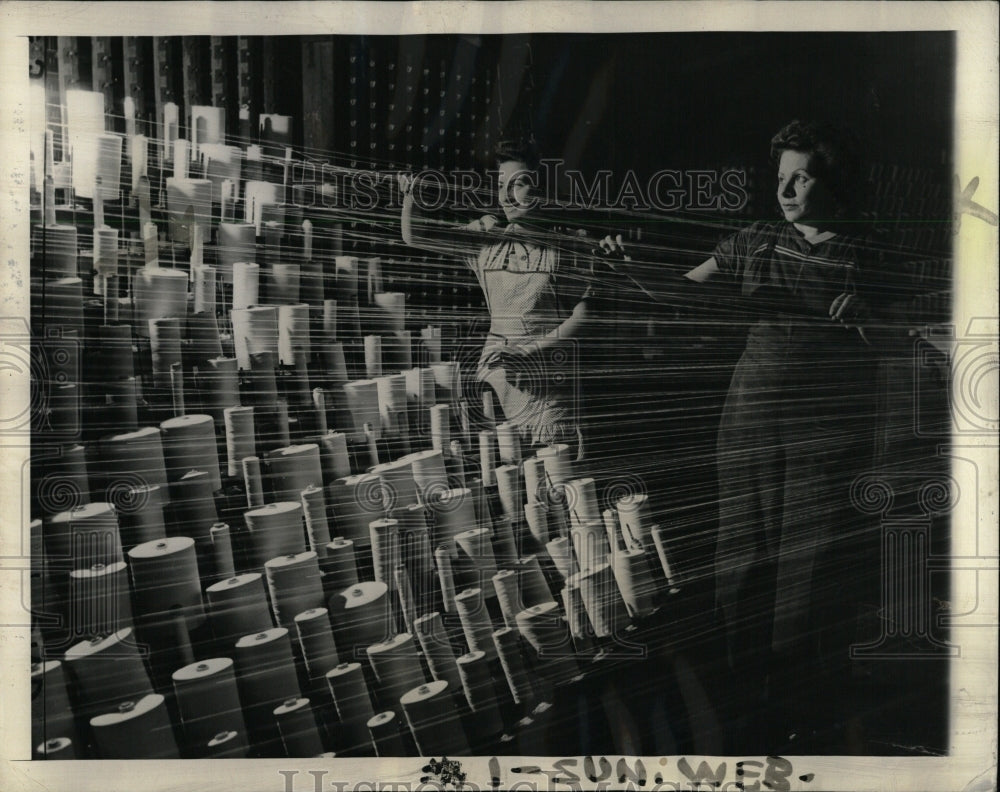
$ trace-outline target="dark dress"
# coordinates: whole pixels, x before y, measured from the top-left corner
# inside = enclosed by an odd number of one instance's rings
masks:
[[[730,665],[751,685],[762,684],[768,672],[775,673],[775,657],[795,658],[808,664],[821,657],[846,663],[856,588],[862,520],[851,499],[852,480],[870,465],[877,357],[858,331],[828,318],[830,303],[843,292],[853,292],[879,302],[878,268],[862,241],[841,234],[812,246],[789,222],[775,224],[758,223],[721,242],[713,253],[719,267],[761,311],[749,330],[746,347],[732,377],[721,420],[717,448],[720,518],[715,564],[717,601],[725,622]]]

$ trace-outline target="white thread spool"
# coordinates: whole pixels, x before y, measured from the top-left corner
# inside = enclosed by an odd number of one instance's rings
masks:
[[[247,223],[232,223],[223,222],[218,225],[217,265],[223,283],[234,283],[234,307],[246,307],[257,302],[257,290],[259,283],[259,267],[255,264],[256,254],[255,225]],[[241,305],[235,305],[236,292],[235,287],[237,282],[234,277],[240,262],[246,278],[246,268],[251,266],[257,269],[253,285],[253,299]],[[243,288],[245,293],[246,284],[244,280]]]
[[[171,759],[180,758],[163,695],[150,694],[138,700],[122,702],[117,711],[95,716],[89,720],[98,752],[104,759]]]
[[[230,730],[245,734],[246,728],[237,687],[233,659],[226,657],[217,657],[189,664],[173,672],[172,682],[176,700],[187,744],[203,750],[215,735]]]
[[[323,747],[314,713],[308,698],[288,699],[273,710],[273,712],[286,754],[290,757],[313,757],[323,752]]]
[[[82,282],[80,278],[69,277],[44,281],[45,299],[41,305],[32,307],[41,311],[41,323],[48,328],[62,328],[63,332],[72,331],[83,332],[83,305]]]
[[[428,506],[434,517],[433,535],[432,542],[435,546],[444,544],[448,546],[453,556],[455,552],[455,536],[477,526],[471,489],[453,489],[436,495],[430,499]]]
[[[450,474],[449,481],[453,481],[460,488],[466,487],[464,455],[461,444],[458,440],[450,441],[449,451],[447,453],[448,462],[446,464],[446,468],[450,468]]]
[[[518,571],[521,600],[524,604],[526,610],[534,606],[555,601],[553,597],[540,566],[537,556],[532,555],[519,560]]]
[[[413,367],[411,334],[409,330],[395,330],[383,337],[383,365],[386,370],[401,373]]]
[[[125,486],[121,492],[121,497],[128,506],[118,513],[123,549],[127,550],[136,545],[166,537],[166,528],[163,509],[166,497],[158,485]]]
[[[165,390],[171,387],[171,374],[174,367],[181,365],[181,334],[179,322],[175,317],[150,320],[148,331],[150,342],[153,379],[154,387]]]
[[[453,649],[442,622],[440,613],[435,611],[414,620],[413,628],[432,676],[435,680],[446,680],[454,691],[461,688],[461,680],[457,667]]]
[[[173,318],[181,320],[187,315],[187,300],[188,274],[182,270],[165,268],[154,266],[148,266],[138,270],[133,279],[133,300],[136,330],[142,335],[147,335],[150,320],[166,318]]]
[[[46,760],[53,760],[57,759],[62,760],[79,758],[77,756],[75,744],[71,738],[67,737],[54,737],[40,742],[32,742],[35,746],[35,758]]]
[[[602,639],[611,635],[617,630],[624,628],[628,622],[626,607],[615,582],[610,564],[606,564],[589,571],[582,571],[567,580],[567,585],[574,583],[578,585],[585,609],[596,636]]]
[[[470,708],[475,715],[475,729],[478,736],[496,735],[503,731],[503,723],[497,704],[489,667],[489,660],[482,650],[464,654],[456,660],[462,682],[462,688]],[[491,641],[491,648],[495,650],[495,646]]]
[[[131,148],[131,191],[136,194],[139,191],[140,183],[140,178],[148,175],[148,138],[143,135],[135,135],[127,138],[126,143],[130,144]]]
[[[132,629],[125,628],[107,636],[98,636],[75,644],[67,650],[64,659],[65,667],[76,684],[83,715],[96,714],[103,711],[123,700],[144,696],[153,692],[152,685],[139,654]]]
[[[458,613],[469,650],[473,652],[482,651],[491,659],[495,659],[495,648],[492,642],[492,637],[493,628],[481,588],[472,588],[463,591],[455,596],[455,608]]]
[[[399,699],[409,690],[425,682],[424,676],[416,650],[415,642],[409,633],[401,633],[386,641],[373,644],[367,648],[366,653],[375,676],[379,700],[386,709],[399,710]]]
[[[369,379],[374,379],[383,375],[381,337],[377,335],[366,335],[364,338],[364,353],[366,377]]]
[[[568,537],[557,537],[546,544],[546,549],[557,570],[564,580],[570,577],[579,571],[574,554],[573,547]]]
[[[613,552],[627,548],[622,535],[618,519],[618,513],[616,509],[605,509],[602,513],[602,517],[605,527],[609,545]]]
[[[487,430],[482,430],[479,434],[480,468],[483,486],[492,486],[496,483],[494,473],[496,453],[496,437],[494,432]]]
[[[277,313],[275,306],[256,305],[245,309],[236,309],[232,311],[234,349],[241,369],[251,369],[251,356],[256,353],[267,352],[277,359],[278,351],[278,336]]]
[[[679,591],[684,581],[674,561],[673,552],[670,545],[667,529],[657,526],[652,526],[650,531],[667,585],[672,593]]]
[[[263,568],[268,561],[281,556],[296,555],[305,551],[304,530],[301,502],[286,501],[266,504],[262,507],[245,512],[244,516],[249,536],[251,566],[256,569]]]
[[[432,502],[436,493],[443,493],[450,490],[446,468],[442,451],[437,449],[431,449],[412,454],[407,457],[411,464],[412,470],[412,476],[420,496],[420,501],[426,504]]]
[[[345,724],[360,722],[367,723],[374,715],[374,709],[361,665],[357,662],[343,662],[326,674],[326,680],[336,707],[339,720]]]
[[[450,407],[446,404],[437,404],[430,407],[430,427],[432,446],[434,450],[443,452],[450,449],[451,444],[450,437]]]
[[[123,561],[108,565],[99,563],[85,569],[76,569],[70,572],[70,623],[75,631],[85,635],[104,634],[132,626],[132,615],[127,568]]]
[[[209,473],[199,470],[191,470],[177,481],[171,483],[170,488],[171,503],[173,507],[172,518],[177,531],[181,530],[196,542],[196,550],[200,560],[201,575],[209,574],[208,557],[211,554],[207,552],[210,542],[210,528],[219,520],[213,494],[215,490]]]
[[[529,501],[524,506],[524,515],[530,532],[532,536],[539,545],[544,545],[548,543],[550,539],[548,520],[548,510],[547,506],[544,502],[536,501]]]
[[[500,461],[506,465],[516,465],[521,462],[521,455],[520,442],[517,427],[513,424],[509,422],[504,422],[496,425],[496,431]]]
[[[245,732],[229,731],[216,734],[204,747],[204,757],[212,759],[246,759],[249,749]]]
[[[336,256],[334,260],[337,292],[346,297],[356,297],[358,293],[359,262],[357,257],[349,256]]]
[[[390,592],[395,591],[395,583],[394,570],[400,561],[399,548],[399,521],[394,519],[381,519],[370,522],[369,527],[375,580],[386,585]]]
[[[526,608],[521,600],[518,574],[516,570],[504,569],[492,576],[491,581],[507,628],[516,629],[516,614]]]
[[[120,197],[122,137],[114,134],[104,134],[88,135],[70,135],[73,151],[73,188],[77,197],[116,201]],[[96,189],[98,177],[100,181],[100,190]]]
[[[322,305],[322,335],[325,340],[334,342],[337,338],[337,301],[333,299],[324,299]]]
[[[260,461],[257,456],[249,456],[243,458],[241,463],[247,497],[247,505],[249,509],[256,509],[264,506],[263,480],[261,470]]]
[[[214,421],[210,415],[189,414],[168,419],[160,424],[162,446],[168,481],[176,481],[191,469],[204,469],[212,479],[213,491],[221,489],[220,468],[216,443]]]
[[[119,275],[118,236],[118,229],[105,226],[94,229],[94,237],[93,266],[96,273],[104,277],[113,277]],[[73,248],[74,268],[72,272],[64,273],[72,276],[76,276],[75,261],[75,227],[74,230]],[[53,243],[53,239],[48,239],[46,246],[46,265],[50,262],[49,248]]]
[[[274,626],[267,601],[263,581],[263,576],[259,573],[245,573],[228,578],[211,585],[206,590],[207,610],[212,632],[221,644],[231,644],[239,637],[268,630]]]
[[[418,503],[417,491],[409,458],[404,456],[396,461],[377,465],[371,468],[371,473],[381,478],[383,490],[382,496],[383,506],[386,512],[403,510],[410,506]]]
[[[186,338],[187,344],[184,350],[184,359],[190,359],[191,365],[200,370],[206,366],[208,361],[222,357],[222,341],[213,307],[211,312],[202,311],[188,316],[186,324]]]
[[[385,515],[382,479],[378,475],[368,474],[361,474],[338,479],[326,488],[327,501],[335,516],[335,523],[337,531],[355,543],[358,552],[366,552],[370,545],[369,525],[372,520],[381,518]]]
[[[583,601],[578,582],[574,580],[566,584],[561,592],[561,596],[571,633],[574,638],[583,639],[593,632]]]
[[[503,669],[507,684],[515,704],[526,704],[534,700],[534,691],[529,677],[526,671],[520,647],[520,634],[516,627],[506,627],[493,632],[493,639]]]
[[[112,504],[103,502],[93,502],[57,514],[48,520],[44,534],[47,556],[52,560],[71,560],[74,569],[85,569],[97,564],[109,566],[124,560],[116,510]]]
[[[235,570],[232,547],[232,542],[229,527],[226,523],[215,523],[210,529],[210,537],[212,549],[211,555],[213,572],[212,577],[216,579],[227,579],[235,575]]]
[[[227,472],[230,477],[241,474],[243,458],[255,456],[254,412],[252,407],[237,406],[224,408],[224,417],[227,453]]]
[[[419,426],[422,431],[427,431],[428,412],[435,404],[435,381],[433,371],[429,368],[410,368],[403,372],[406,380],[407,399],[415,420],[411,422],[415,427]]]
[[[421,329],[421,343],[426,351],[427,359],[429,363],[441,363],[441,327],[429,326]]]
[[[311,352],[309,332],[309,306],[303,302],[297,304],[283,304],[278,306],[278,328],[279,336],[278,343],[279,359],[282,364],[290,366],[295,364],[297,354],[307,359]]]
[[[32,248],[37,258],[42,261],[41,270],[47,279],[66,277],[75,279],[78,275],[78,238],[76,226],[52,224],[48,225],[34,226],[32,230]],[[114,253],[117,255],[117,246]]]
[[[269,559],[265,564],[265,575],[276,624],[290,629],[293,625],[295,616],[303,611],[322,607],[324,603],[324,596],[317,554],[310,550]]]
[[[319,446],[321,466],[323,473],[324,484],[329,484],[337,479],[351,476],[350,460],[347,447],[347,438],[345,434],[330,430],[316,439]]]
[[[169,231],[172,241],[184,244],[191,244],[193,235],[193,225],[207,226],[211,223],[212,213],[212,182],[207,179],[191,179],[182,175],[166,179]]]
[[[214,420],[225,422],[225,409],[239,407],[238,364],[236,358],[222,357],[210,358],[199,366],[198,377],[199,391],[205,411],[212,416]]]
[[[324,679],[327,673],[335,668],[339,663],[338,655],[329,618],[329,611],[323,607],[304,610],[293,617],[308,677],[312,680]]]
[[[446,362],[442,363],[432,363],[430,367],[435,380],[435,403],[454,404],[459,401],[461,394],[460,368],[457,362]]]
[[[196,313],[203,312],[214,316],[216,309],[216,268],[206,266],[193,267],[194,285],[194,309]]]
[[[269,407],[272,413],[278,402],[277,385],[275,372],[276,358],[271,352],[259,352],[250,355],[250,370],[246,377],[246,383],[241,392],[245,401],[259,409],[255,414],[257,427],[266,423],[262,417]],[[276,447],[283,447],[284,443]]]
[[[399,733],[399,725],[400,719],[394,711],[386,711],[378,714],[369,719],[366,724],[371,734],[372,740],[375,746],[377,757],[396,757],[406,755],[406,750]]]
[[[655,610],[656,587],[647,561],[645,550],[620,550],[613,555],[613,573],[629,614],[633,618],[647,616]]]
[[[412,633],[412,625],[416,615],[415,602],[407,567],[404,563],[398,563],[394,570],[393,575],[395,584],[394,589],[397,593],[405,625],[406,631]]]
[[[267,458],[268,477],[275,500],[282,501],[294,501],[301,499],[301,492],[308,487],[323,487],[323,478],[318,445],[310,443],[279,448],[271,452]]]
[[[377,390],[378,404],[383,437],[396,438],[404,438],[408,441],[409,429],[407,415],[406,377],[402,374],[380,376],[375,379]]]
[[[234,658],[239,692],[248,726],[263,740],[274,737],[276,729],[273,717],[273,709],[284,701],[301,697],[288,630],[282,626],[241,637],[235,644]]]
[[[310,549],[316,552],[321,561],[325,556],[330,539],[330,534],[325,502],[324,491],[321,487],[309,486],[302,490],[301,495],[302,503]]]
[[[590,521],[573,528],[571,533],[575,556],[581,570],[586,571],[594,569],[607,563],[609,559],[609,548],[605,529],[602,521]]]
[[[190,630],[200,626],[205,620],[194,538],[176,536],[138,545],[129,551],[129,563],[132,573],[136,610],[139,615],[164,617],[178,607]]]
[[[517,561],[519,556],[511,520],[504,515],[500,515],[494,522],[493,531],[493,541],[494,553],[498,559],[498,563],[505,566]]]
[[[524,520],[524,495],[521,484],[519,467],[513,463],[495,468],[494,475],[496,480],[500,502],[506,516],[516,525],[520,525]]]
[[[486,581],[491,579],[497,572],[497,565],[495,560],[489,530],[480,528],[475,528],[455,535],[455,541],[461,553],[469,559],[476,570],[479,585],[486,587]]]
[[[444,680],[438,680],[414,688],[401,697],[400,702],[404,710],[410,730],[422,756],[467,756],[470,752],[468,742],[452,697],[449,683]]]
[[[320,567],[324,574],[324,591],[329,592],[339,592],[358,583],[358,576],[355,557],[354,542],[342,537],[337,537],[326,545],[326,556],[320,558]]]
[[[650,533],[653,523],[648,497],[644,492],[626,496],[618,500],[616,504],[621,525],[621,530],[628,547],[632,549],[644,549],[650,545],[651,541]]]
[[[188,165],[189,143],[185,138],[176,138],[173,143],[174,178],[187,180],[189,169]]]
[[[358,652],[372,645],[380,642],[396,631],[391,627],[387,584],[375,581],[364,581],[347,589],[330,599],[330,607],[336,640],[344,655],[351,658],[359,656]]]
[[[32,744],[37,746],[47,738],[57,734],[74,739],[77,737],[73,711],[70,704],[66,676],[62,663],[57,660],[31,664],[31,736]]]
[[[346,382],[343,387],[352,421],[350,436],[351,441],[359,443],[365,441],[366,436],[364,427],[366,423],[371,424],[376,434],[376,439],[381,439],[381,418],[378,407],[378,396],[377,383],[371,379]]]
[[[434,552],[435,564],[437,571],[441,590],[443,606],[446,612],[455,613],[455,585],[452,567],[452,560],[454,553],[454,543],[437,546]]]
[[[252,261],[245,261],[241,260],[233,263],[233,300],[231,310],[235,311],[247,309],[259,302],[260,266]]]
[[[374,294],[374,303],[380,311],[377,321],[383,332],[390,333],[397,331],[403,331],[405,326],[405,294],[401,292],[383,292]]]
[[[594,478],[573,479],[566,484],[565,489],[571,520],[571,524],[574,529],[580,528],[584,524],[602,521],[602,515],[598,503]]]
[[[557,444],[537,450],[537,455],[543,462],[546,478],[550,486],[557,486],[570,481],[573,477],[572,461],[568,444]]]
[[[574,653],[572,639],[567,625],[560,614],[558,605],[554,601],[532,607],[521,612],[517,617],[518,628],[521,634],[534,649],[553,677],[563,680],[577,674],[579,670]]]

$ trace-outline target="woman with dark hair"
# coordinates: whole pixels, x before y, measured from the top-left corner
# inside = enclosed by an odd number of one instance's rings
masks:
[[[477,368],[477,379],[492,386],[506,419],[518,427],[524,442],[529,445],[569,444],[574,455],[582,459],[583,449],[577,406],[576,359],[571,346],[587,325],[588,284],[576,274],[576,257],[564,248],[546,243],[551,236],[530,227],[526,221],[537,206],[533,191],[538,183],[538,154],[532,142],[504,141],[496,149],[498,199],[505,221],[488,214],[463,226],[430,221],[417,216],[411,177],[399,179],[403,194],[402,233],[405,243],[438,252],[451,252],[463,258],[479,280],[490,313],[491,325]],[[558,360],[559,376],[550,376],[550,361]]]
[[[849,644],[853,639],[854,607],[865,577],[864,525],[851,497],[853,479],[871,463],[877,358],[869,342],[869,323],[879,324],[891,296],[877,252],[867,245],[851,213],[862,190],[856,143],[843,132],[822,124],[792,121],[771,140],[771,154],[777,165],[777,200],[784,219],[777,222],[757,222],[718,243],[712,256],[689,272],[678,286],[687,304],[698,302],[699,285],[713,280],[739,292],[741,307],[750,308],[755,318],[731,380],[717,436],[719,520],[715,561],[716,603],[724,624],[729,665],[736,683],[735,705],[739,716],[767,714],[768,726],[790,731],[794,722],[786,709],[802,701],[821,710],[815,697],[823,687],[849,681]],[[608,254],[623,255],[620,239],[600,243]],[[815,712],[830,726],[839,713]],[[662,300],[677,301],[676,291]]]

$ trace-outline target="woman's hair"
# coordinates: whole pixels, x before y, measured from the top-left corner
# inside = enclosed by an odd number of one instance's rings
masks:
[[[777,162],[784,151],[790,150],[809,154],[812,161],[810,167],[814,175],[823,180],[829,188],[843,209],[852,208],[856,205],[863,182],[861,170],[860,146],[854,135],[847,130],[820,122],[792,120],[772,138],[770,145],[771,159]]]
[[[528,170],[537,171],[540,163],[540,154],[535,138],[531,137],[524,137],[505,139],[497,143],[494,149],[494,159],[497,166],[502,162],[511,161],[523,162]]]

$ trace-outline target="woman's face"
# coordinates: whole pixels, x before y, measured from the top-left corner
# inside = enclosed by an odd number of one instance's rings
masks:
[[[833,194],[822,180],[813,174],[811,167],[811,154],[787,149],[781,154],[778,171],[777,194],[778,200],[785,218],[788,222],[810,226],[821,224],[834,218],[838,209],[838,204]]]
[[[516,160],[507,160],[499,163],[498,186],[498,196],[500,204],[508,221],[513,221],[528,214],[534,203],[531,193],[534,182],[534,175],[525,162]]]

